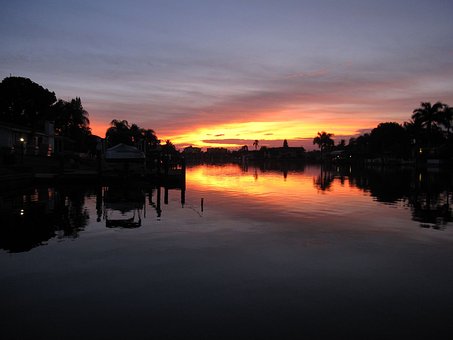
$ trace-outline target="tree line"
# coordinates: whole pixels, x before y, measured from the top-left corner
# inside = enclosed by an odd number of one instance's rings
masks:
[[[393,157],[403,159],[414,159],[434,157],[439,158],[453,158],[453,108],[446,104],[439,102],[432,104],[428,102],[423,102],[413,112],[410,120],[401,124],[394,122],[387,122],[381,123],[370,132],[350,139],[348,144],[342,139],[336,146],[333,139],[333,134],[322,131],[313,139],[313,144],[317,144],[321,152],[321,157],[332,151],[345,151],[348,155],[360,158]],[[74,151],[85,152],[95,147],[96,139],[91,132],[88,112],[84,109],[80,98],[75,98],[67,101],[57,98],[54,93],[27,78],[19,77],[6,77],[0,84],[0,122],[27,127],[33,133],[43,130],[45,121],[54,121],[55,135],[69,139],[73,143]],[[135,124],[131,124],[127,121],[114,119],[106,132],[106,146],[113,146],[120,143],[142,147],[145,150],[161,150],[170,154],[178,153],[173,145],[169,140],[162,146],[153,129],[144,129]],[[259,141],[255,140],[253,147],[258,150]],[[286,141],[284,148],[289,147]]]
[[[55,135],[64,137],[70,140],[75,151],[86,151],[90,144],[91,140],[91,132],[88,112],[84,109],[80,98],[77,97],[68,101],[57,99],[54,93],[27,78],[19,77],[6,77],[0,84],[0,122],[25,127],[29,129],[32,135],[39,131],[43,131],[45,122],[49,121],[54,123]],[[33,139],[29,138],[26,142],[31,143]]]
[[[79,97],[67,101],[57,98],[54,92],[47,89],[27,78],[10,76],[4,79],[0,84],[0,122],[24,127],[30,130],[32,135],[39,131],[44,131],[44,125],[46,121],[54,123],[55,136],[60,136],[68,140],[71,150],[81,152],[94,151],[98,138],[91,133],[89,114],[84,108]],[[145,150],[164,150],[170,153],[177,151],[169,140],[161,147],[160,141],[152,129],[144,129],[135,124],[131,124],[127,121],[114,119],[106,132],[107,147],[113,146],[122,143],[141,147]],[[33,138],[29,138],[26,142],[31,143]]]
[[[158,139],[154,130],[142,128],[134,123],[130,124],[127,120],[121,120],[113,119],[111,122],[109,127],[106,132],[106,146],[109,147],[114,146],[120,143],[137,147],[145,152],[149,156],[153,157],[157,153],[161,153],[165,155],[172,155],[176,156],[178,153],[175,147],[168,139],[165,144],[161,145],[161,140]]]
[[[322,131],[313,139],[313,144],[318,145],[322,155],[335,150],[344,151],[350,156],[358,158],[374,158],[383,157],[405,159],[417,159],[438,158],[449,159],[453,157],[453,133],[452,129],[453,121],[453,108],[446,104],[439,102],[432,104],[429,102],[422,102],[418,108],[414,109],[410,120],[400,124],[393,122],[387,122],[381,123],[369,133],[366,133],[350,139],[348,144],[342,139],[336,146],[333,139],[333,134]]]

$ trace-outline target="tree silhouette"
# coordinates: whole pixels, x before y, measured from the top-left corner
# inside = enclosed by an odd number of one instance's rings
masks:
[[[170,140],[166,140],[166,142],[162,147],[162,154],[165,156],[175,156],[178,154],[178,150],[177,152],[176,148]]]
[[[395,122],[387,122],[385,123],[380,123],[377,127],[373,129],[370,136],[371,138],[370,142],[371,142],[372,149],[371,151],[382,156],[387,155],[402,157],[406,156],[408,154],[410,147],[410,141],[406,135],[406,131],[403,126]]]
[[[129,132],[131,136],[131,140],[134,145],[140,148],[143,148],[143,151],[147,151],[152,149],[156,147],[160,142],[155,134],[154,130],[141,128],[136,124],[132,124],[130,127]]]
[[[131,136],[131,140],[133,143],[137,143],[143,140],[143,129],[138,126],[138,125],[134,123],[130,127],[129,132]]]
[[[255,150],[257,150],[259,143],[258,139],[257,141],[256,139],[253,143],[253,145],[255,148]]]
[[[420,121],[418,120],[411,119],[410,121],[404,123],[403,125],[406,131],[409,135],[410,137],[415,138],[419,138],[423,130],[423,128]]]
[[[371,138],[369,133],[366,133],[356,138],[351,138],[349,142],[349,150],[356,156],[362,157],[366,157],[369,156],[370,150],[370,140]]]
[[[451,129],[453,124],[453,108],[446,104],[444,104],[442,110],[439,114],[439,122],[446,128],[447,132],[447,138],[449,138],[451,133]]]
[[[285,139],[284,138],[283,144],[283,148],[288,148],[289,147],[288,144],[287,140]]]
[[[34,131],[42,129],[44,121],[49,119],[51,107],[56,101],[55,93],[48,90],[27,78],[19,77],[6,77],[0,84],[0,121],[16,124],[29,127]]]
[[[81,99],[77,97],[69,102],[62,100],[56,100],[55,93],[51,92],[27,78],[17,77],[10,77],[4,79],[0,84],[0,120],[6,122],[28,127],[31,131],[29,137],[33,137],[36,131],[44,130],[44,121],[54,121],[55,135],[68,137],[74,141],[76,149],[80,151],[86,151],[87,142],[91,133],[89,126],[88,112],[82,106]],[[27,138],[29,142],[33,144],[33,138]]]
[[[106,139],[109,147],[111,147],[121,143],[137,147],[143,150],[146,154],[155,152],[157,147],[160,143],[160,141],[155,134],[154,130],[150,129],[145,129],[140,127],[136,124],[129,125],[129,122],[125,120],[117,120],[115,119],[111,121],[111,127],[107,129],[106,135]]]
[[[313,140],[313,144],[317,144],[321,151],[321,155],[323,155],[325,151],[329,149],[333,146],[334,146],[334,141],[331,137],[333,136],[333,134],[322,131],[323,132],[318,132],[317,136]]]
[[[344,150],[346,146],[346,142],[345,139],[341,139],[339,143],[337,144],[336,148],[339,150]]]
[[[422,102],[419,108],[415,109],[413,112],[412,119],[423,127],[427,129],[427,133],[428,143],[431,144],[431,139],[433,127],[440,121],[441,117],[441,112],[443,108],[444,104],[437,102],[433,105],[429,102]]]
[[[422,144],[422,141],[424,138],[425,133],[420,121],[411,119],[409,122],[404,122],[403,126],[404,126],[409,143],[411,143],[412,147],[412,157],[414,158],[418,157],[419,153],[419,150]]]
[[[129,124],[127,120],[119,120],[115,119],[111,121],[111,127],[108,128],[106,132],[106,138],[107,142],[110,147],[114,146],[120,143],[131,145],[133,144],[132,137],[130,132],[130,128]]]
[[[56,135],[68,137],[75,141],[77,149],[82,150],[85,146],[87,142],[87,138],[91,135],[91,131],[89,127],[89,123],[88,112],[83,108],[80,97],[77,97],[69,102],[59,99],[53,106],[51,112],[52,112],[51,116],[55,124],[55,131]]]
[[[147,151],[151,150],[155,148],[160,144],[160,140],[157,137],[154,130],[150,129],[143,129],[142,131],[142,135],[144,139],[146,145],[146,149]]]

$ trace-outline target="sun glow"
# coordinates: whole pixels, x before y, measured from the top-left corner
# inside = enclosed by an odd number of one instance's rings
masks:
[[[111,125],[103,122],[97,121],[96,121],[90,118],[91,122],[90,121],[90,126],[92,134],[100,137],[104,138],[107,130],[110,126]]]
[[[176,146],[183,147],[190,145],[200,147],[211,147],[213,146],[231,148],[236,148],[240,146],[250,144],[250,141],[259,140],[261,146],[266,145],[272,141],[280,141],[285,139],[294,141],[313,138],[319,130],[326,130],[337,135],[353,135],[357,133],[357,126],[350,124],[344,125],[322,124],[306,123],[296,120],[291,120],[287,121],[266,121],[233,123],[210,126],[199,127],[191,131],[183,131],[178,134],[167,135],[162,139],[170,139]]]

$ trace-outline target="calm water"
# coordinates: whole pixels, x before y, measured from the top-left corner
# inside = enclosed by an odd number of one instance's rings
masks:
[[[1,226],[0,231],[0,322],[3,338],[40,338],[51,339],[74,338],[155,338],[236,339],[348,337],[393,339],[402,337],[449,338],[453,332],[453,266],[452,177],[449,172],[388,170],[324,169],[309,167],[295,169],[240,167],[236,165],[196,166],[188,169],[186,190],[144,187],[98,187],[79,184],[53,187],[38,187],[0,195]]]

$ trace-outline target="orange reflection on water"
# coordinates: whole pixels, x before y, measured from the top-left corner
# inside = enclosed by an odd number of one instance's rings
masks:
[[[250,167],[246,170],[237,165],[208,166],[204,165],[187,169],[187,183],[190,190],[215,192],[216,194],[233,198],[244,205],[251,206],[258,205],[267,209],[276,209],[294,213],[332,214],[341,215],[352,213],[357,213],[365,206],[372,204],[372,200],[367,193],[350,184],[348,178],[330,178],[330,185],[320,185],[320,181],[326,177],[318,167],[307,167],[303,170],[298,170],[286,172],[280,171],[264,171],[258,168]]]

